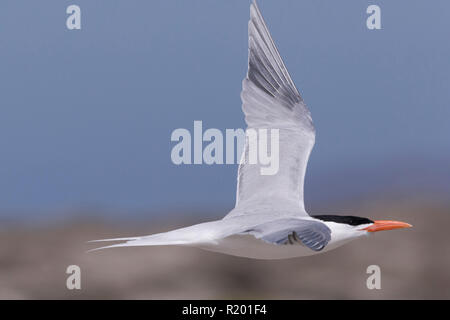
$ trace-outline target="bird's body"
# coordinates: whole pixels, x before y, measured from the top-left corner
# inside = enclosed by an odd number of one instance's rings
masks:
[[[321,250],[313,250],[292,238],[285,243],[277,244],[259,239],[250,234],[235,234],[229,235],[212,243],[207,243],[197,247],[211,251],[237,256],[258,259],[283,259],[307,256],[325,252],[338,247],[356,238],[364,235],[364,233],[358,232],[348,234],[346,226],[337,224],[332,222],[325,222],[325,225],[334,231],[330,233],[331,238],[327,245]],[[306,218],[303,220],[318,221],[319,224],[321,221],[313,218]],[[238,216],[235,223],[249,223],[242,221]],[[297,219],[301,221],[304,219]]]
[[[310,217],[301,218],[293,212],[283,217],[274,219],[273,214],[269,212],[265,214],[245,214],[219,220],[202,223],[191,226],[153,235],[133,238],[113,239],[108,239],[104,241],[127,240],[127,242],[110,246],[110,247],[131,246],[141,246],[172,245],[197,247],[207,250],[236,256],[260,259],[280,259],[306,256],[328,251],[344,244],[353,239],[366,235],[367,231],[352,231],[350,227],[345,224],[324,221]],[[300,226],[304,224],[312,224],[312,228],[307,230],[314,230],[314,224],[322,224],[329,230],[334,230],[329,233],[330,238],[323,248],[312,249],[293,237],[289,237],[298,222]],[[274,241],[267,236],[280,231],[280,236]],[[264,226],[269,227],[264,230]]]
[[[238,172],[238,178],[235,208],[222,219],[162,233],[141,237],[98,240],[99,241],[127,241],[98,249],[116,247],[168,245],[193,246],[216,252],[237,256],[260,259],[283,259],[310,255],[328,251],[371,232],[408,227],[408,224],[395,221],[373,221],[366,218],[347,216],[325,215],[310,216],[305,210],[303,198],[304,179],[308,160],[315,141],[315,130],[310,113],[294,84],[277,50],[255,1],[250,8],[249,35],[249,59],[247,76],[243,81],[241,97],[243,103],[242,107],[248,129],[276,129],[279,133],[279,169],[275,174],[263,175],[261,170],[264,166],[246,161],[250,151],[250,144],[247,138]]]

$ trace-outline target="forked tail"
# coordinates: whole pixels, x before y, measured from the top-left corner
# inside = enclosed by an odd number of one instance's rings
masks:
[[[124,241],[124,242],[101,247],[92,249],[87,252],[95,251],[103,249],[119,247],[140,246],[181,245],[186,245],[203,243],[214,242],[213,238],[211,238],[209,232],[205,233],[204,231],[206,226],[210,225],[210,223],[205,223],[196,225],[167,232],[155,234],[147,236],[137,237],[119,238],[95,240],[88,242],[105,242]]]

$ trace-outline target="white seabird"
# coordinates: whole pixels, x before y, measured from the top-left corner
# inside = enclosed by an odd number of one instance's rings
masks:
[[[279,171],[274,175],[261,175],[259,164],[248,164],[243,156],[239,166],[236,201],[235,208],[220,220],[203,223],[167,232],[139,237],[94,240],[98,241],[126,241],[93,250],[117,247],[174,245],[195,247],[231,255],[259,259],[279,259],[305,256],[328,251],[372,232],[410,227],[407,223],[396,221],[373,221],[363,217],[330,215],[310,215],[305,211],[303,195],[304,179],[308,160],[315,141],[315,130],[310,113],[289,74],[272,39],[256,3],[252,2],[250,9],[250,20],[248,26],[249,45],[248,72],[243,82],[241,97],[243,103],[242,107],[248,129],[279,129]],[[248,139],[244,148],[244,155],[249,152]]]

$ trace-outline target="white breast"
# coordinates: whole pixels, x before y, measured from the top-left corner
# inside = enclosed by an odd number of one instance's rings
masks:
[[[227,254],[235,256],[257,259],[271,260],[291,258],[307,256],[322,253],[336,248],[357,238],[369,234],[364,231],[359,231],[360,228],[338,223],[330,222],[323,222],[332,230],[331,239],[327,246],[322,251],[314,251],[302,245],[297,244],[289,245],[281,245],[271,244],[258,239],[251,235],[234,235],[221,239],[213,243],[201,244],[195,246],[205,250]],[[359,226],[362,228],[365,226]]]

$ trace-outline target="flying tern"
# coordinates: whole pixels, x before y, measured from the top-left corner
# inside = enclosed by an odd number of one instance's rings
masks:
[[[312,255],[331,250],[351,241],[378,231],[411,227],[409,223],[385,220],[373,221],[367,218],[352,216],[326,215],[309,215],[305,210],[303,197],[304,179],[308,160],[315,141],[315,131],[311,115],[288,72],[273,41],[255,0],[250,7],[250,19],[248,25],[248,40],[249,50],[247,75],[243,81],[241,94],[242,106],[248,129],[279,129],[279,171],[273,175],[261,175],[259,164],[247,164],[243,156],[239,166],[235,208],[221,220],[206,222],[167,232],[138,237],[95,240],[96,241],[121,241],[123,242],[92,250],[117,247],[174,245],[197,247],[211,251],[237,256],[259,259],[281,259]],[[249,152],[248,138],[243,150],[244,154]]]

